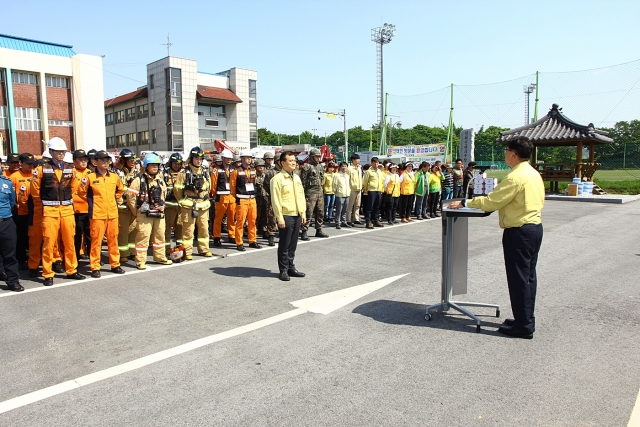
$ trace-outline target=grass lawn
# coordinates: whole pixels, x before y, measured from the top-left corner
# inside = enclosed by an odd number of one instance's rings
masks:
[[[594,178],[595,183],[601,187],[605,191],[610,194],[640,194],[640,169],[618,169],[614,170],[602,170],[596,171]],[[508,173],[508,171],[495,171],[487,170],[487,177],[497,178],[500,182]],[[559,182],[559,191],[562,192],[566,189],[569,182]],[[549,186],[549,182],[544,182],[548,191]]]

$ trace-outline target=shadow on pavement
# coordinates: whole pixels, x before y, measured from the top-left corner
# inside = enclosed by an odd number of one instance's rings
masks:
[[[215,267],[210,269],[213,273],[225,276],[232,277],[240,277],[245,278],[262,277],[277,278],[277,273],[274,273],[273,271],[261,268],[249,267]]]
[[[425,305],[405,302],[385,300],[378,300],[363,304],[355,308],[352,312],[358,314],[371,318],[377,321],[389,324],[415,326],[471,333],[476,333],[476,326],[473,320],[456,312],[455,310],[451,310],[446,314],[439,312],[432,312],[432,320],[429,321],[425,320]],[[478,315],[482,320],[481,328],[483,334],[505,337],[494,330],[500,326],[501,322],[497,323],[493,321],[486,321],[483,315]],[[497,319],[493,316],[485,316],[493,319]]]

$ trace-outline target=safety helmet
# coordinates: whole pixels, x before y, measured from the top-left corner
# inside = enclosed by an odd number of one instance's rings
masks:
[[[147,166],[151,164],[155,164],[160,165],[162,162],[161,157],[154,153],[149,153],[145,155],[142,166],[146,169]]]
[[[203,151],[202,150],[199,146],[196,146],[191,149],[189,153],[189,158],[198,157],[198,158],[202,158],[204,155]]]
[[[171,154],[171,155],[168,160],[167,164],[171,164],[173,162],[180,164],[184,161],[183,160],[181,154],[176,152],[176,153]]]
[[[321,156],[321,153],[319,149],[315,148],[312,148],[310,152],[310,156]]]
[[[234,155],[233,158],[233,163],[240,162],[241,162],[241,160],[240,156],[236,155]]]
[[[124,148],[126,149],[122,149],[119,153],[119,157],[120,159],[131,160],[135,160],[136,158],[136,154],[130,149]]]
[[[245,150],[241,150],[239,156],[242,157],[253,157],[253,155],[250,150],[246,149]]]
[[[221,154],[220,154],[222,158],[233,159],[233,153],[228,149],[224,149]]]
[[[222,162],[222,158],[220,154],[216,154],[215,156],[214,154],[214,162]]]
[[[47,144],[48,149],[50,150],[65,151],[67,150],[67,146],[65,142],[62,138],[58,137],[52,137]]]
[[[87,152],[87,157],[88,155],[89,159],[95,159],[95,156],[97,151],[94,149],[92,149]]]
[[[44,158],[48,158],[51,159],[52,157],[49,151],[50,150],[46,150],[42,153],[42,157]]]
[[[63,162],[68,163],[73,163],[73,156],[71,152],[66,152],[63,159]]]
[[[263,159],[274,159],[274,154],[271,152],[266,152],[263,157]]]
[[[255,160],[254,165],[256,167],[261,166],[265,166],[266,164],[264,160],[259,158]]]

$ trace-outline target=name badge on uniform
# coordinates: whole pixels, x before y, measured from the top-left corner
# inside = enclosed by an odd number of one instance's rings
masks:
[[[228,183],[225,183],[225,186],[226,190],[230,190],[230,183],[226,182]]]
[[[246,183],[245,186],[247,192],[255,191],[254,190],[254,184],[252,183]]]

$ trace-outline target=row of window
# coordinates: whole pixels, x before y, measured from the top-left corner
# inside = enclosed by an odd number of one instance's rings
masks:
[[[105,125],[111,125],[115,123],[120,123],[146,118],[148,117],[149,109],[148,104],[143,104],[138,106],[118,111],[114,113],[109,113],[105,115]],[[151,106],[152,116],[155,115],[155,103],[151,101]]]
[[[150,131],[144,131],[142,132],[132,133],[120,135],[113,137],[106,137],[106,144],[108,149],[112,148],[116,148],[140,145],[148,145],[149,143]],[[155,144],[157,142],[156,135],[156,131],[152,129],[151,134],[151,144]]]
[[[11,76],[13,83],[27,84],[34,85],[38,85],[38,74],[32,73],[13,71]],[[64,77],[46,76],[45,75],[46,85],[48,87],[69,88],[69,79]],[[0,81],[5,81],[5,73],[3,70],[0,74]]]
[[[16,130],[24,130],[41,131],[42,129],[40,110],[41,109],[35,108],[15,107]],[[8,129],[8,121],[7,106],[0,106],[0,129]],[[73,127],[73,121],[48,120],[48,124],[51,126],[64,126]]]

